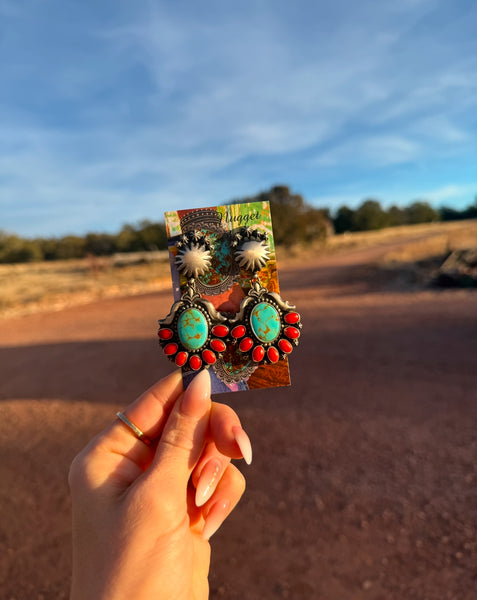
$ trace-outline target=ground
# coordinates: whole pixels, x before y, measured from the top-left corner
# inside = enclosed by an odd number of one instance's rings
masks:
[[[280,598],[330,600],[475,600],[477,589],[477,292],[470,290],[437,291],[409,283],[403,274],[374,267],[380,256],[398,249],[400,242],[384,242],[376,246],[283,264],[279,274],[283,298],[298,305],[304,324],[301,344],[291,356],[292,387],[225,395],[217,398],[234,406],[252,440],[254,458],[251,467],[239,464],[248,481],[244,499],[212,541],[211,598],[260,600]],[[0,563],[1,599],[67,599],[70,573],[70,505],[66,480],[68,467],[75,453],[123,407],[154,381],[171,370],[170,363],[161,356],[156,342],[156,320],[168,312],[172,295],[162,291],[133,297],[109,299],[66,309],[5,319],[0,322],[0,473]]]

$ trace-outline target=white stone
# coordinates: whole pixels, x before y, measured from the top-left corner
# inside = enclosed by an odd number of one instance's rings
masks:
[[[182,249],[178,253],[176,257],[176,263],[179,270],[186,276],[195,278],[205,273],[210,268],[211,258],[210,252],[204,248],[193,244]]]
[[[269,247],[262,241],[251,240],[243,243],[237,253],[238,262],[240,266],[248,270],[256,271],[261,269],[266,263],[269,257]]]

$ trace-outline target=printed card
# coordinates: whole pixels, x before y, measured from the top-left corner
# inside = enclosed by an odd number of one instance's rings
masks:
[[[196,209],[171,211],[165,213],[171,264],[171,270],[175,303],[166,319],[162,320],[159,335],[165,353],[182,369],[185,388],[199,370],[208,366],[212,382],[212,393],[218,393],[290,385],[288,355],[296,344],[301,326],[298,313],[280,297],[270,207],[268,202],[255,202]]]

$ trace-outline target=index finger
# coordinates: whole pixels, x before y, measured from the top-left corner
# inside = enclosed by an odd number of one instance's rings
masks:
[[[181,372],[177,370],[166,377],[157,382],[142,394],[122,412],[144,435],[153,440],[159,438],[165,423],[175,403],[182,392],[182,381]],[[132,459],[137,463],[143,463],[144,459],[153,455],[154,449],[147,446],[137,438],[131,429],[117,418],[103,433],[98,436],[97,441],[108,449]]]

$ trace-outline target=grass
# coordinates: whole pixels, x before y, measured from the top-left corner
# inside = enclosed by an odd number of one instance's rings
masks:
[[[131,257],[123,256],[121,262],[115,257],[7,265],[0,265],[0,315],[5,317],[47,310],[58,310],[71,305],[91,302],[97,299],[138,294],[170,287],[170,272],[168,252],[153,257],[155,262],[141,262],[135,265]],[[427,261],[434,264],[452,250],[468,247],[477,247],[477,220],[396,227],[373,232],[348,233],[331,237],[325,243],[317,244],[311,250],[314,254],[325,255],[346,252],[383,245],[383,251],[379,264],[382,268],[395,269],[412,266]],[[310,248],[295,247],[291,249],[278,248],[279,267],[309,255]],[[386,251],[386,245],[391,245],[390,249]]]
[[[431,223],[419,225],[409,225],[387,228],[381,230],[364,232],[350,232],[329,237],[325,242],[320,242],[311,247],[314,255],[328,255],[374,247],[379,245],[398,244],[400,249],[393,249],[383,255],[382,261],[386,263],[399,262],[412,262],[429,258],[441,254],[445,254],[455,249],[477,246],[477,219],[442,223]],[[277,252],[279,263],[288,260],[303,259],[303,257],[310,254],[310,248],[298,245],[290,249],[278,248]]]
[[[333,252],[348,249],[368,247],[383,243],[398,242],[406,238],[416,236],[416,242],[408,242],[405,247],[409,249],[411,261],[414,257],[411,248],[415,243],[418,254],[427,246],[430,252],[434,252],[437,244],[441,248],[447,245],[448,249],[461,243],[467,243],[475,246],[477,239],[477,220],[472,220],[464,221],[440,223],[431,223],[419,225],[408,225],[367,232],[355,232],[334,236],[327,240],[324,251]],[[441,242],[435,242],[437,237]]]
[[[113,258],[83,259],[7,265],[0,265],[0,315],[7,316],[23,314],[45,310],[58,310],[70,305],[86,303],[102,298],[131,295],[162,289],[170,285],[170,270],[167,251],[161,260],[136,264],[116,265]]]

